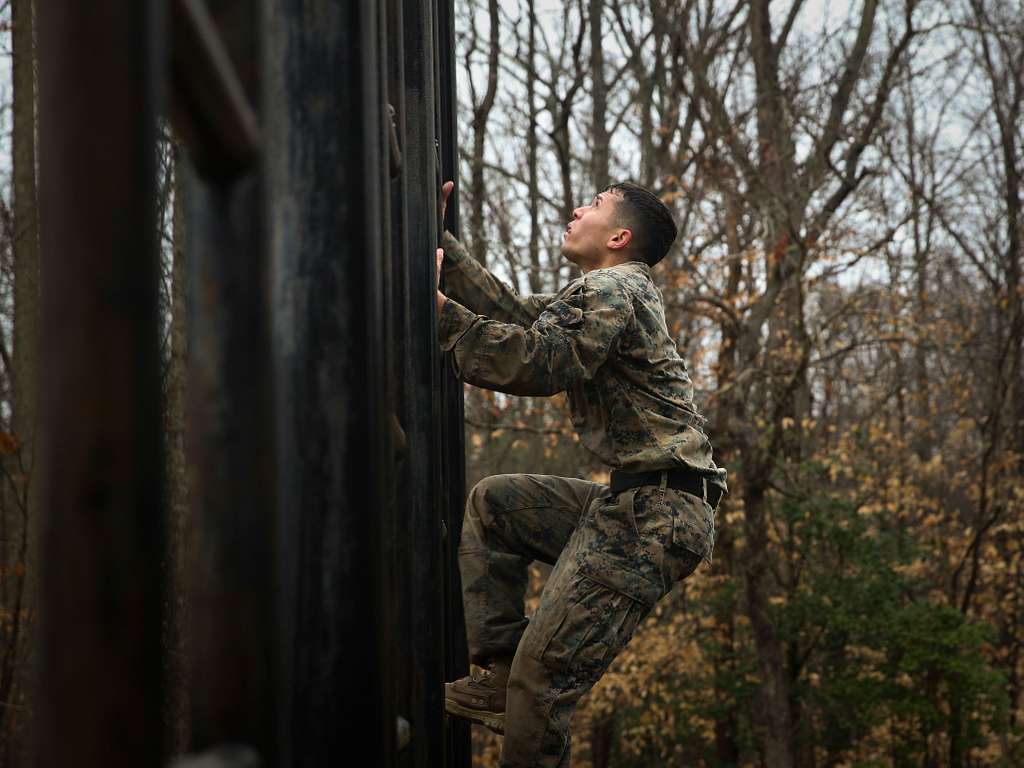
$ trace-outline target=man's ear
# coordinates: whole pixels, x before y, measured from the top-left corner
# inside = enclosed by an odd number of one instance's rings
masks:
[[[614,250],[620,250],[628,246],[632,239],[632,234],[631,230],[621,228],[614,231],[607,244],[609,249]]]

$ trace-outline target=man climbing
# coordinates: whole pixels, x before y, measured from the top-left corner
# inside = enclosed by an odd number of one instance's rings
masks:
[[[693,402],[693,385],[666,325],[662,298],[649,273],[673,244],[678,230],[667,207],[651,191],[623,182],[601,192],[587,205],[577,208],[563,235],[562,254],[584,273],[556,294],[520,297],[484,269],[448,231],[436,255],[438,280],[443,268],[448,296],[437,290],[438,329],[441,348],[452,353],[459,376],[469,384],[515,395],[544,396],[567,392],[573,424],[583,444],[612,468],[610,484],[542,475],[504,475],[485,478],[469,492],[459,553],[471,661],[480,671],[444,686],[446,711],[505,733],[501,765],[510,768],[564,767],[570,764],[570,718],[580,697],[595,684],[659,599],[713,553],[715,507],[726,488],[726,472],[712,461],[712,447]],[[529,564],[535,560],[554,565],[532,618],[523,615]],[[454,184],[449,181],[442,190],[442,208]]]

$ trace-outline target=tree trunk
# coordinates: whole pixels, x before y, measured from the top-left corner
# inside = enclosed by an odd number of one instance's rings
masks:
[[[535,97],[536,69],[534,65],[536,50],[536,20],[534,0],[528,0],[528,58],[526,70],[528,122],[527,142],[528,180],[528,194],[530,225],[529,248],[530,269],[529,274],[529,284],[532,293],[542,293],[542,288],[539,251],[539,216],[537,111]]]
[[[655,166],[655,153],[654,130],[651,101],[653,97],[654,85],[652,78],[645,78],[638,84],[638,95],[637,100],[641,113],[640,144],[641,153],[640,168],[640,184],[649,188],[653,186],[656,173]]]
[[[792,374],[794,343],[803,343],[799,333],[803,325],[796,249],[790,233],[798,229],[790,226],[793,150],[784,111],[778,72],[778,48],[773,40],[768,0],[757,0],[751,5],[749,21],[757,94],[758,173],[765,191],[761,200],[765,265],[769,288],[779,290],[768,321],[767,357],[772,371],[770,391],[766,395],[770,429],[779,429],[787,417],[799,424],[797,390],[786,385]],[[769,610],[770,586],[767,492],[775,451],[748,442],[741,453],[750,469],[746,478],[746,534],[749,548],[745,574],[748,613],[754,636],[760,676],[760,739],[767,768],[791,768],[794,764],[790,685],[783,644]],[[798,441],[791,438],[783,443],[783,456],[792,460],[799,449]],[[753,365],[753,357],[744,361]]]
[[[610,768],[614,736],[614,716],[598,717],[592,726],[591,747],[592,768]]]
[[[188,748],[190,715],[187,684],[188,658],[187,554],[189,550],[189,484],[184,448],[185,427],[187,338],[186,293],[187,269],[185,205],[185,162],[182,148],[174,147],[173,253],[171,287],[171,326],[170,357],[167,371],[167,478],[169,523],[168,527],[167,652],[169,656],[167,685],[168,703],[168,744],[171,754],[179,754]]]
[[[472,124],[473,134],[473,146],[470,172],[471,176],[470,196],[471,200],[470,233],[473,257],[481,264],[486,266],[488,247],[483,213],[485,193],[484,167],[485,145],[489,115],[494,105],[497,84],[499,41],[499,21],[497,0],[488,0],[489,20],[488,80],[485,94],[479,105],[475,105]]]
[[[921,187],[923,180],[919,178],[917,163],[917,141],[916,122],[913,97],[909,96],[905,101],[907,112],[906,134],[908,158],[908,170],[912,199],[911,219],[913,228],[915,275],[915,310],[919,325],[924,326],[923,320],[928,316],[927,282],[928,276],[928,245],[924,241],[922,215]],[[914,415],[919,425],[915,431],[914,450],[921,462],[926,461],[931,453],[932,441],[928,439],[927,430],[920,426],[927,423],[930,415],[927,367],[927,338],[918,338],[915,345],[913,366],[916,401],[914,405]]]
[[[745,574],[747,609],[755,639],[760,683],[758,694],[760,739],[766,768],[792,768],[794,764],[791,711],[787,668],[783,646],[768,610],[770,593],[768,582],[769,578],[765,487],[762,479],[752,473],[748,477],[745,495],[746,509],[746,536],[749,547]]]
[[[16,432],[23,447],[25,470],[29,474],[32,466],[32,442],[36,421],[37,360],[39,297],[38,215],[36,206],[34,87],[33,61],[32,0],[12,0],[14,51],[13,61],[14,79],[14,110],[13,123],[14,199],[15,315],[13,356],[15,369],[14,390],[14,423]]]
[[[35,609],[36,567],[39,561],[34,552],[37,541],[39,486],[34,477],[34,463],[38,381],[39,279],[38,217],[36,199],[35,104],[33,9],[32,0],[12,0],[13,40],[13,154],[14,294],[12,423],[19,447],[10,470],[14,481],[3,492],[12,498],[16,522],[7,529],[15,549],[13,563],[24,566],[23,575],[17,577],[13,604],[16,611],[10,640],[15,677],[3,707],[5,720],[14,712],[15,722],[3,723],[12,738],[7,756],[9,763],[30,765],[31,723],[31,683],[33,678],[32,625]]]
[[[595,193],[603,190],[609,185],[609,139],[606,123],[607,99],[607,85],[604,74],[602,15],[604,7],[604,0],[590,0],[589,10],[590,20],[592,94],[593,108],[592,134],[593,142],[592,174]]]

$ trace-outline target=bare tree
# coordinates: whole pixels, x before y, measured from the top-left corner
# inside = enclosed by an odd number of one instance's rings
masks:
[[[189,746],[190,703],[187,689],[188,651],[188,632],[187,575],[190,532],[189,477],[185,454],[186,364],[188,357],[187,311],[187,237],[184,193],[187,164],[182,146],[174,145],[172,154],[173,202],[171,231],[170,340],[165,386],[167,444],[168,532],[167,602],[168,614],[165,648],[167,656],[167,740],[170,754],[183,754]]]
[[[487,265],[488,242],[483,221],[486,192],[485,179],[485,146],[489,116],[494,105],[497,92],[500,27],[497,0],[488,0],[489,42],[487,49],[487,65],[486,86],[483,96],[477,100],[472,69],[474,56],[478,53],[478,39],[475,10],[471,7],[469,11],[470,41],[465,54],[465,64],[473,116],[471,122],[473,139],[470,166],[470,234],[472,254],[481,264]]]
[[[609,138],[606,121],[608,87],[605,78],[603,15],[605,5],[603,0],[589,0],[590,45],[591,53],[590,57],[592,110],[592,126],[593,146],[591,174],[595,191],[605,190],[609,183]]]
[[[39,239],[36,197],[34,34],[32,0],[11,0],[14,92],[12,147],[13,153],[13,216],[14,288],[13,367],[7,370],[12,379],[12,419],[17,448],[9,458],[3,493],[12,502],[7,507],[17,511],[16,524],[8,529],[7,564],[14,569],[14,589],[6,607],[12,611],[11,627],[0,679],[0,700],[3,704],[0,722],[9,738],[4,757],[8,760],[28,763],[31,740],[31,722],[29,700],[32,676],[32,621],[35,605],[34,593],[38,560],[34,555],[38,522],[38,486],[33,482],[38,379],[39,289]]]
[[[805,277],[816,256],[819,242],[841,207],[872,173],[861,163],[866,150],[879,139],[886,105],[902,73],[907,49],[919,30],[914,25],[915,0],[904,3],[901,29],[882,51],[876,45],[872,58],[882,65],[867,66],[881,11],[876,0],[866,0],[850,33],[853,42],[822,81],[833,84],[820,104],[802,102],[800,82],[807,68],[803,53],[789,44],[803,3],[795,0],[777,28],[766,0],[736,4],[717,15],[711,3],[682,28],[687,37],[676,40],[674,66],[686,68],[676,75],[697,107],[702,134],[713,138],[717,170],[736,191],[724,209],[731,241],[725,291],[715,290],[697,298],[714,318],[726,318],[727,360],[718,369],[733,379],[719,382],[730,408],[719,421],[744,468],[745,551],[743,572],[746,605],[755,639],[761,672],[760,732],[767,766],[795,765],[795,714],[787,652],[768,609],[771,593],[778,588],[768,535],[771,526],[765,497],[775,473],[788,462],[800,462],[803,424],[811,408],[807,370],[813,342],[806,326]],[[736,252],[761,252],[760,277],[741,286]],[[756,218],[754,241],[738,242],[735,220],[740,206]],[[732,289],[753,297],[739,306]],[[752,96],[747,99],[737,83],[751,86]],[[797,151],[798,144],[811,147],[804,155]]]

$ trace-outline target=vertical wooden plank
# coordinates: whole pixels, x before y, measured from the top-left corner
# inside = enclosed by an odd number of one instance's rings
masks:
[[[394,642],[392,646],[396,713],[408,726],[408,741],[396,755],[395,766],[410,768],[415,765],[423,718],[421,688],[417,686],[413,648],[421,639],[413,621],[414,604],[410,594],[413,558],[418,547],[412,522],[430,508],[429,496],[422,487],[428,476],[423,470],[422,439],[416,435],[423,428],[417,412],[415,393],[422,384],[423,374],[416,369],[411,296],[415,293],[422,301],[421,291],[413,291],[409,274],[408,221],[408,154],[415,150],[409,146],[405,129],[407,110],[405,95],[405,58],[403,0],[387,0],[388,47],[387,94],[392,108],[397,142],[402,155],[402,167],[390,183],[391,211],[391,272],[390,289],[393,311],[392,343],[395,381],[395,414],[402,432],[403,449],[397,457],[395,480],[396,503],[393,534],[393,576]]]
[[[431,0],[404,0],[403,7],[405,133],[406,145],[403,170],[407,208],[407,271],[410,323],[406,359],[406,404],[409,421],[409,553],[407,599],[413,638],[411,645],[412,764],[418,768],[445,765],[443,694],[445,625],[444,620],[443,519],[444,497],[444,431],[441,413],[441,355],[437,339],[433,257],[438,241],[438,189],[436,142],[436,92],[434,30],[436,20]]]
[[[157,259],[155,205],[155,128],[159,19],[155,0],[38,0],[40,177],[43,302],[41,432],[42,539],[35,765],[104,767],[157,765],[161,757],[160,566],[163,549],[159,362],[157,348]]]
[[[186,202],[189,259],[188,308],[190,321],[187,426],[192,528],[188,561],[191,749],[198,752],[225,743],[245,745],[256,751],[267,766],[276,763],[276,572],[275,459],[267,229],[263,212],[264,181],[260,164],[253,159],[247,168],[237,166],[234,173],[201,176],[192,168],[187,175]],[[252,0],[226,0],[212,4],[211,22],[251,107],[260,114],[260,5]],[[175,59],[188,61],[196,53],[178,49]],[[191,93],[179,95],[187,105]]]
[[[453,680],[468,674],[468,647],[466,638],[457,545],[461,536],[466,489],[465,484],[464,407],[463,386],[449,365],[444,365],[442,385],[444,435],[445,498],[444,517],[447,534],[444,543],[445,605],[444,617],[445,629],[445,679]],[[438,108],[441,179],[455,181],[457,191],[459,184],[456,72],[455,59],[454,0],[434,0],[437,18],[435,59],[438,73]],[[471,763],[470,728],[463,720],[448,719],[447,764],[450,768],[468,768]],[[458,196],[453,193],[444,224],[457,238],[460,234]]]
[[[274,337],[282,578],[279,625],[285,662],[282,674],[282,766],[345,765],[358,754],[366,765],[389,765],[395,730],[384,692],[394,689],[384,650],[391,645],[381,585],[383,519],[390,494],[383,481],[387,452],[381,317],[381,97],[376,4],[367,1],[269,0],[265,52],[267,204],[273,267]]]

